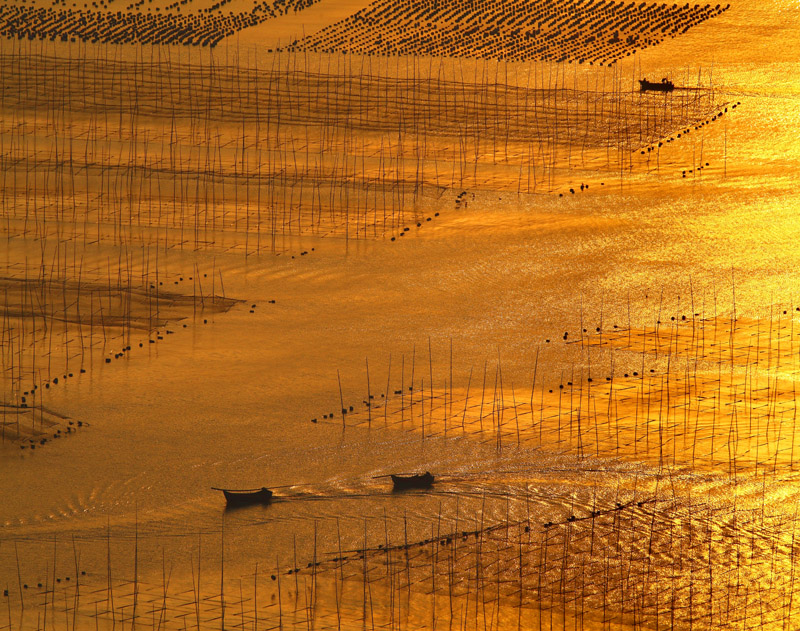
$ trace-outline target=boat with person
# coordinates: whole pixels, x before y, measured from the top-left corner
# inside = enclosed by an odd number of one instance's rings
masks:
[[[266,504],[271,501],[273,494],[271,490],[265,487],[258,489],[254,489],[234,490],[218,488],[213,488],[222,492],[226,500],[228,506],[240,506],[256,504]]]
[[[674,83],[665,78],[662,78],[661,82],[650,82],[645,78],[639,80],[640,86],[640,91],[644,92],[648,91],[672,92],[675,88]]]
[[[424,474],[400,475],[391,474],[391,478],[394,486],[394,490],[419,489],[426,489],[431,487],[434,482],[434,477],[431,473],[426,471]]]

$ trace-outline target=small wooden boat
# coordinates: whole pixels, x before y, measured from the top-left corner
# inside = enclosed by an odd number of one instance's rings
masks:
[[[434,482],[434,476],[429,472],[425,472],[424,474],[404,475],[390,475],[394,486],[394,490],[419,489],[426,489],[431,487]]]
[[[241,506],[255,504],[265,504],[270,502],[273,495],[272,491],[265,487],[259,489],[241,490],[213,489],[222,491],[228,506]]]
[[[646,78],[642,80],[639,80],[640,86],[640,91],[644,92],[647,91],[651,91],[670,92],[674,90],[675,86],[673,82],[667,80],[666,78],[662,78],[660,83],[648,81]]]

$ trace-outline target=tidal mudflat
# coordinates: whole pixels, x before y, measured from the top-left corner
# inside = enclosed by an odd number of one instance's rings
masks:
[[[151,629],[793,629],[800,613],[796,560],[800,306],[798,98],[799,8],[789,1],[686,5],[584,1],[483,3],[453,0],[406,5],[383,0],[264,2],[202,0],[74,3],[10,0],[0,11],[0,590],[0,630]],[[271,489],[271,500],[231,507],[218,489]],[[394,491],[389,475],[429,472],[436,480],[427,488]]]

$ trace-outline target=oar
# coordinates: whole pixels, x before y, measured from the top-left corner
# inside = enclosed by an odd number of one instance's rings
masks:
[[[250,489],[225,489],[217,487],[211,487],[212,490],[222,491],[243,492],[259,491],[263,488],[274,489],[278,489],[291,488],[299,485],[283,485],[281,486],[261,487]]]

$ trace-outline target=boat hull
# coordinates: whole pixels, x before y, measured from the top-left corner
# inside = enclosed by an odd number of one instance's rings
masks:
[[[238,491],[222,490],[228,506],[241,506],[253,504],[265,504],[271,501],[273,494],[269,489],[263,488],[256,491]]]
[[[673,83],[669,81],[663,81],[659,83],[655,82],[650,82],[646,80],[639,80],[640,86],[640,91],[644,92],[649,91],[670,92],[676,88]]]
[[[434,480],[434,476],[428,472],[424,473],[426,474],[407,476],[390,475],[394,486],[394,490],[421,489],[426,489],[432,487]]]

